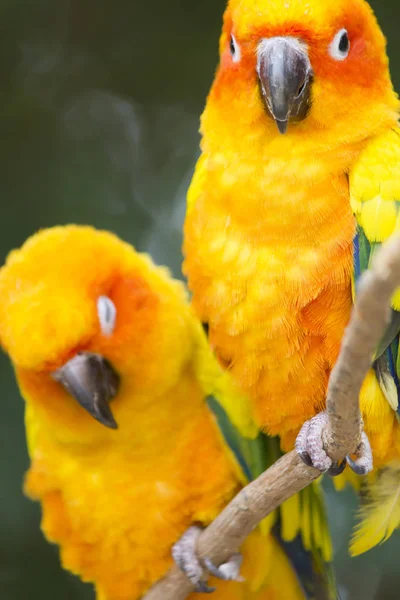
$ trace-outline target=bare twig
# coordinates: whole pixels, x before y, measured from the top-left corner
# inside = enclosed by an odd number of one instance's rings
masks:
[[[325,437],[325,451],[334,460],[341,460],[348,454],[353,454],[359,444],[362,421],[359,409],[359,394],[362,383],[371,365],[372,356],[382,336],[389,317],[390,299],[396,287],[400,285],[400,238],[394,238],[385,244],[375,259],[372,269],[362,277],[357,293],[357,299],[350,322],[343,339],[339,358],[330,377],[327,400],[329,427]],[[307,486],[320,475],[319,471],[302,463],[296,452],[292,451],[283,457],[257,479],[242,489],[220,514],[204,531],[199,538],[198,551],[200,557],[208,557],[218,566],[235,553],[248,535],[263,519],[287,499]],[[194,587],[177,567],[173,567],[166,576],[150,589],[143,600],[184,600]]]

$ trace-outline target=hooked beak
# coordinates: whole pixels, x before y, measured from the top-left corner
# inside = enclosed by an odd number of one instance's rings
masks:
[[[281,134],[286,133],[289,122],[298,122],[306,118],[310,107],[311,99],[311,88],[313,75],[310,61],[306,50],[296,38],[290,37],[276,37],[263,40],[259,45],[258,52],[257,71],[261,94],[269,114],[275,121]]]
[[[119,377],[109,362],[105,358],[98,354],[87,352],[80,352],[59,369],[52,373],[53,379],[63,385],[66,390],[70,393],[89,414],[102,424],[113,429],[117,429],[118,427],[108,403],[117,395],[119,384]]]

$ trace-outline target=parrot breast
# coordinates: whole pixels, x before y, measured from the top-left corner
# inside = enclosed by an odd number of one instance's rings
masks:
[[[347,178],[342,169],[331,174],[329,160],[300,163],[298,156],[292,163],[274,158],[261,165],[233,161],[220,167],[214,157],[203,155],[200,160],[189,193],[189,205],[185,228],[185,269],[193,296],[194,305],[202,321],[208,324],[210,341],[219,359],[253,401],[254,416],[259,426],[271,434],[281,436],[284,450],[291,448],[301,425],[323,408],[329,373],[337,357],[340,343],[351,309],[352,244],[355,228],[354,218],[350,207]]]

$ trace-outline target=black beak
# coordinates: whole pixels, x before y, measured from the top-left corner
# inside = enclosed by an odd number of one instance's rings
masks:
[[[259,46],[258,55],[257,70],[261,94],[269,115],[274,119],[281,134],[286,133],[289,122],[301,121],[307,117],[311,102],[312,69],[306,49],[295,38],[273,37],[262,41]]]
[[[77,354],[63,366],[53,373],[52,376],[57,382],[61,383],[64,387],[79,403],[88,413],[98,421],[109,428],[116,429],[118,426],[109,407],[109,402],[117,395],[119,384],[119,377],[109,362],[99,354],[82,352]]]

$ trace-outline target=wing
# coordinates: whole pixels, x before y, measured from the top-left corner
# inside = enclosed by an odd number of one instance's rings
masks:
[[[357,231],[354,243],[354,277],[353,294],[357,292],[357,282],[362,272],[369,268],[372,258],[383,242],[394,233],[400,233],[400,129],[396,128],[373,140],[364,151],[349,176],[350,194],[352,208],[357,220]],[[399,404],[400,392],[399,378],[400,370],[399,345],[400,319],[400,290],[393,296],[391,321],[377,349],[373,367],[383,393],[392,408],[400,415],[400,408]]]
[[[357,232],[354,243],[354,278],[353,293],[357,294],[357,282],[361,274],[368,268],[375,253],[391,234],[400,234],[400,129],[396,128],[373,140],[364,151],[350,174],[349,180],[352,208],[357,220]],[[359,522],[354,532],[350,548],[351,555],[358,555],[385,541],[400,524],[400,515],[399,502],[400,493],[398,465],[389,465],[370,474],[361,487],[361,507],[359,511]],[[363,393],[371,399],[366,411],[376,417],[376,421],[380,423],[378,403],[382,394],[378,394],[380,388],[385,398],[400,420],[400,387],[399,383],[400,365],[399,345],[400,327],[400,289],[393,295],[390,323],[376,351],[373,369],[364,382],[361,398],[363,402]]]

